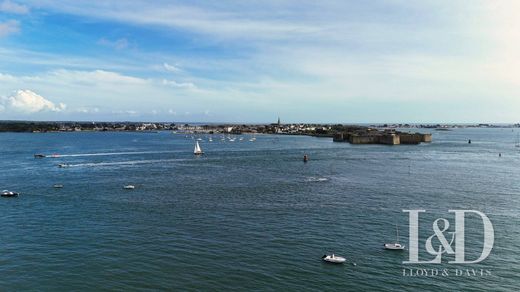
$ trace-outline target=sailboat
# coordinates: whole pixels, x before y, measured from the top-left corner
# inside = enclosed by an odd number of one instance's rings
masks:
[[[404,250],[405,246],[400,244],[399,242],[399,238],[398,227],[396,223],[396,242],[394,243],[388,243],[384,244],[384,248],[388,250]]]
[[[200,155],[204,154],[204,153],[201,148],[198,142],[197,140],[194,148],[194,154],[196,155]]]

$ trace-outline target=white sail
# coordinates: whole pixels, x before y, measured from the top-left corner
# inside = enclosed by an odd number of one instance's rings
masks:
[[[194,154],[202,154],[203,152],[197,140],[194,150]]]

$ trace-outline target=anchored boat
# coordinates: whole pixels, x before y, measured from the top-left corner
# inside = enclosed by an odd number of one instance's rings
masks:
[[[327,262],[338,264],[341,264],[345,262],[346,260],[345,258],[340,256],[337,256],[334,254],[330,255],[323,255],[322,260],[326,261]]]
[[[388,243],[384,244],[384,248],[388,250],[404,250],[405,246],[400,244],[399,242],[399,238],[398,227],[396,223],[396,242],[394,243]]]

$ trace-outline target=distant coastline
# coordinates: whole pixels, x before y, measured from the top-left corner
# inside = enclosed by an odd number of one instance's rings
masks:
[[[347,142],[353,144],[383,144],[390,145],[432,143],[432,134],[423,132],[412,132],[412,129],[425,129],[441,131],[447,131],[457,128],[519,128],[519,124],[502,125],[494,124],[412,124],[383,124],[361,125],[325,124],[309,124],[299,123],[283,124],[279,122],[268,124],[199,124],[152,122],[148,123],[140,122],[61,122],[12,121],[0,121],[0,132],[42,133],[65,132],[135,132],[150,133],[162,131],[170,131],[174,133],[195,134],[229,134],[233,135],[248,134],[265,134],[298,135],[332,138],[334,142]]]
[[[429,129],[443,131],[459,128],[519,128],[520,124],[490,124],[486,123],[464,124],[407,124],[397,123],[389,124],[385,123],[377,124],[335,124],[313,123],[296,123],[282,124],[283,123],[259,124],[222,123],[220,124],[151,122],[101,122],[49,121],[0,121],[0,132],[29,132],[38,133],[53,132],[110,131],[118,132],[125,131],[131,132],[168,131],[174,131],[194,133],[228,133],[232,134],[251,133],[284,134],[325,136],[332,137],[337,133],[353,127],[366,129],[370,128],[379,129]]]

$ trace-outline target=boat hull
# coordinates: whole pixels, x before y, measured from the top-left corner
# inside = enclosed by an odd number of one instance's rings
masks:
[[[332,256],[329,255],[322,257],[322,260],[329,263],[338,264],[343,264],[346,260],[345,258],[338,256]]]
[[[405,246],[404,245],[396,244],[384,244],[384,248],[388,250],[404,250]]]

